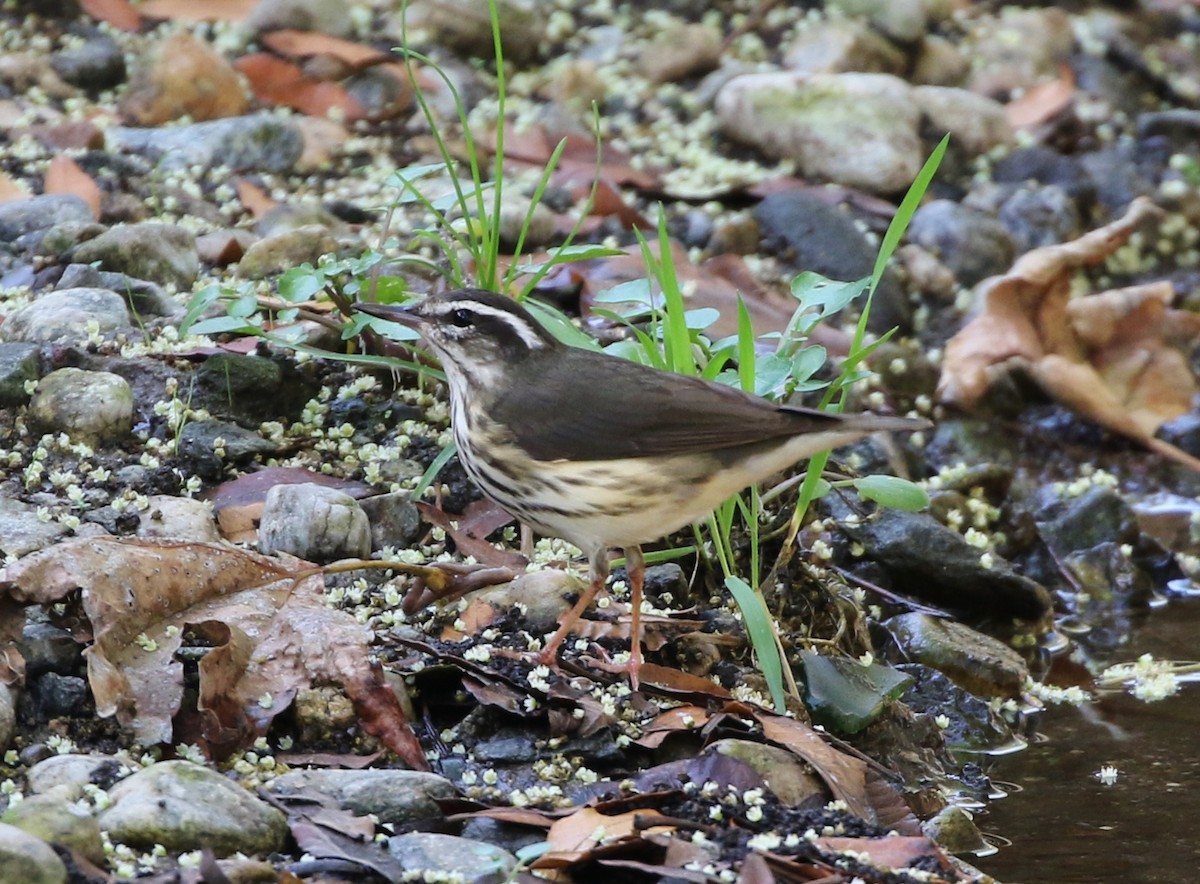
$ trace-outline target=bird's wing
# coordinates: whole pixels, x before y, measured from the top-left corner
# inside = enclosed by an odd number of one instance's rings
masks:
[[[846,421],[839,416],[791,407],[780,407],[727,386],[695,378],[658,371],[626,360],[581,350],[569,360],[554,360],[539,373],[530,366],[525,388],[502,395],[492,404],[493,417],[512,432],[516,442],[539,460],[600,460],[714,450],[812,431],[830,430]]]

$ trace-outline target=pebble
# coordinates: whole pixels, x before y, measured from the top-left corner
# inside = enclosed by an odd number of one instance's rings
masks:
[[[824,783],[813,771],[810,765],[803,762],[793,753],[779,747],[755,741],[729,738],[716,741],[705,748],[704,754],[717,754],[735,758],[749,765],[767,784],[771,790],[785,805],[796,806],[819,796],[828,801],[828,791]]]
[[[217,542],[222,538],[216,525],[211,504],[204,501],[168,495],[153,495],[148,498],[148,505],[141,515],[135,535],[142,538],[160,538],[191,542]]]
[[[914,99],[937,133],[950,133],[953,144],[971,155],[983,154],[1014,141],[1014,132],[1006,116],[1004,106],[995,100],[963,89],[940,86],[918,86],[913,89]]]
[[[58,75],[65,81],[94,95],[117,86],[124,82],[126,75],[125,55],[113,37],[99,32],[89,33],[83,43],[60,50],[50,56],[50,64]]]
[[[914,43],[926,33],[929,16],[926,0],[829,0],[826,7],[839,11],[848,16],[864,18],[875,28],[890,38],[902,43]]]
[[[899,76],[905,72],[907,61],[904,52],[858,18],[829,18],[799,28],[792,42],[784,52],[783,65],[791,70],[813,73],[838,73],[852,71],[885,73]]]
[[[932,254],[954,273],[960,285],[970,287],[988,277],[1008,271],[1017,252],[1012,237],[1002,223],[992,215],[966,205],[948,200],[934,200],[923,205],[913,214],[908,231],[908,239]]]
[[[156,283],[132,277],[122,273],[101,270],[88,264],[74,263],[67,266],[55,287],[56,289],[79,288],[102,288],[124,295],[131,310],[138,316],[180,316],[185,308],[170,296]]]
[[[27,783],[30,793],[37,795],[57,795],[68,801],[75,801],[84,795],[84,785],[95,784],[105,788],[111,785],[122,775],[124,768],[121,762],[114,757],[100,753],[86,754],[69,753],[65,754],[55,754],[33,764],[27,772]]]
[[[316,265],[322,255],[336,253],[339,244],[326,227],[313,224],[299,227],[268,236],[250,244],[237,265],[238,273],[246,279],[260,279],[276,274],[305,263]]]
[[[1057,186],[1032,184],[1017,188],[1000,206],[999,219],[1013,239],[1018,254],[1040,247],[1071,241],[1083,233],[1083,225],[1077,205],[1064,190]]]
[[[407,6],[408,28],[428,29],[437,44],[475,58],[490,59],[494,57],[494,45],[488,6],[469,0],[415,0]],[[505,59],[520,64],[530,62],[537,56],[547,23],[547,14],[532,0],[497,0],[497,8]]]
[[[65,432],[76,441],[91,444],[118,442],[129,436],[133,426],[133,393],[127,381],[118,375],[102,371],[91,371],[75,368],[63,368],[50,373],[41,380],[31,400],[28,414],[30,421],[44,432]]]
[[[55,795],[34,795],[8,807],[0,820],[50,844],[76,851],[94,864],[103,865],[105,861],[105,851],[99,824],[91,814],[81,809],[75,804]]]
[[[222,53],[184,29],[153,43],[153,48],[140,56],[138,66],[125,91],[120,104],[120,111],[123,118],[139,126],[157,126],[184,117],[195,123],[245,114],[249,106],[242,78]]]
[[[163,171],[181,170],[196,165],[206,168],[222,165],[238,171],[287,172],[293,168],[303,152],[303,136],[295,125],[272,114],[259,113],[249,115],[168,128],[112,127],[105,132],[107,149],[144,155]]]
[[[26,833],[14,826],[0,822],[0,881],[17,882],[24,884],[67,884],[68,874],[63,862],[49,845],[40,839]]]
[[[43,295],[30,304],[10,314],[0,326],[0,337],[7,341],[45,343],[83,342],[94,332],[104,335],[130,328],[129,315],[124,299],[120,295],[106,289],[90,288],[75,288],[59,290]]]
[[[395,769],[367,769],[359,770],[311,769],[292,771],[275,778],[266,787],[268,791],[284,795],[317,792],[329,796],[345,810],[361,815],[375,814],[382,823],[401,824],[443,817],[437,801],[455,797],[458,791],[448,779],[433,773]]]
[[[18,647],[25,660],[26,678],[33,678],[50,671],[66,674],[79,672],[83,648],[67,630],[32,617],[37,609],[27,609],[27,616]]]
[[[92,211],[87,202],[77,196],[69,194],[44,194],[0,203],[0,242],[10,242],[35,231],[45,230],[58,224],[69,223],[90,224],[93,220]]]
[[[0,408],[23,404],[29,400],[30,395],[26,388],[26,383],[37,379],[39,370],[38,361],[39,349],[36,344],[23,342],[0,343]],[[0,537],[5,536],[0,531]]]
[[[956,621],[934,617],[925,613],[911,612],[890,618],[883,623],[904,652],[905,659],[920,663],[942,672],[965,689],[977,695],[1015,697],[1019,695],[1029,675],[1028,667],[1019,654],[1006,644]]]
[[[194,234],[176,225],[151,222],[115,226],[96,237],[77,246],[71,256],[73,261],[86,264],[98,262],[103,269],[121,272],[135,278],[172,286],[179,290],[189,290],[196,279],[200,269]]]
[[[399,491],[374,496],[361,500],[360,505],[369,518],[371,530],[371,545],[373,550],[379,550],[385,547],[400,549],[406,548],[419,535],[421,528],[420,515],[408,491]]]
[[[239,852],[250,854],[266,853],[281,849],[287,834],[286,815],[214,770],[185,761],[163,761],[139,770],[114,785],[108,792],[112,805],[100,814],[99,823],[115,841],[144,849],[160,844],[170,851],[188,851],[209,848],[220,858]]]
[[[651,82],[659,84],[679,81],[689,77],[704,75],[718,67],[722,53],[722,34],[715,28],[701,23],[688,23],[675,19],[660,29],[650,41],[640,46],[635,64],[642,75]]]
[[[370,523],[366,514],[355,498],[335,489],[313,484],[284,484],[275,486],[266,494],[259,530],[259,550],[266,554],[285,552],[313,562],[327,562],[342,558],[364,558],[370,553],[371,543]]]
[[[288,29],[317,32],[339,37],[352,37],[354,23],[343,0],[260,0],[253,8],[246,20],[246,27],[255,32]]]
[[[181,467],[209,481],[214,481],[222,477],[226,465],[243,465],[256,457],[274,454],[278,449],[277,445],[256,433],[229,422],[211,419],[188,421],[178,435],[176,452],[182,461]],[[222,451],[219,456],[216,450],[219,445]]]
[[[919,135],[921,112],[907,83],[892,75],[867,73],[806,74],[795,71],[734,76],[717,94],[716,111],[725,135],[756,147],[770,159],[794,159],[801,175],[883,195],[902,193],[910,186],[924,162],[926,149]]]
[[[429,832],[413,832],[392,837],[387,841],[388,852],[403,865],[406,875],[420,875],[425,880],[432,880],[431,875],[439,876],[435,880],[451,880],[484,884],[515,874],[518,864],[516,857],[499,847],[463,837]]]

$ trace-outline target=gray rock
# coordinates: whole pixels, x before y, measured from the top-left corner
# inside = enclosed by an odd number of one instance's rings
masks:
[[[179,434],[176,453],[184,460],[185,469],[208,480],[215,480],[222,475],[226,464],[241,464],[258,456],[274,454],[279,448],[276,444],[251,431],[231,423],[215,420],[200,420],[187,423]],[[223,454],[217,455],[218,446]]]
[[[74,368],[62,368],[51,373],[41,380],[29,406],[29,417],[32,423],[46,432],[65,432],[77,441],[96,443],[118,441],[128,436],[133,427],[133,396],[129,384],[118,375],[108,372],[90,371]]]
[[[34,343],[12,342],[0,344],[0,408],[27,403],[31,395],[25,390],[26,383],[38,377],[38,348]]]
[[[51,795],[33,795],[16,804],[9,807],[0,820],[50,844],[65,847],[78,852],[94,864],[103,865],[105,858],[104,846],[99,825],[94,817],[74,804],[60,797]]]
[[[471,0],[422,0],[409,4],[407,11],[409,30],[415,26],[429,30],[438,44],[470,56],[486,59],[494,58],[494,44],[488,8]],[[497,5],[505,59],[521,64],[536,57],[546,29],[547,17],[533,0],[500,0]]]
[[[1112,488],[1096,486],[1077,497],[1066,500],[1055,500],[1037,514],[1036,518],[1041,538],[1059,555],[1089,549],[1104,544],[1135,544],[1139,533],[1137,517],[1131,506]]]
[[[75,248],[72,257],[74,261],[86,264],[97,262],[105,269],[121,272],[136,278],[173,286],[180,290],[190,289],[199,274],[199,263],[194,234],[178,226],[153,222],[146,222],[137,224],[117,226]]]
[[[947,806],[930,819],[922,823],[922,831],[924,835],[934,841],[945,850],[954,854],[961,854],[990,852],[995,849],[984,837],[968,813],[961,807]]]
[[[101,270],[88,264],[69,264],[54,288],[63,289],[84,287],[107,289],[125,296],[130,309],[138,316],[173,316],[181,314],[184,310],[183,306],[168,294],[156,283],[132,277],[122,273]]]
[[[724,85],[716,97],[716,111],[725,135],[751,145],[773,159],[794,159],[802,175],[886,195],[901,193],[912,183],[924,161],[926,151],[919,134],[921,114],[908,84],[892,75],[863,73],[815,74],[783,72],[737,76]]]
[[[15,733],[16,725],[15,699],[12,692],[12,688],[0,682],[0,753],[6,752],[10,746]]]
[[[420,516],[409,492],[403,491],[383,494],[361,500],[360,505],[370,520],[372,544],[372,549],[377,550],[387,546],[399,549],[404,548],[416,538],[420,530]]]
[[[996,218],[982,211],[948,200],[935,200],[920,207],[914,214],[908,230],[908,239],[934,255],[954,273],[960,285],[971,287],[985,278],[1008,271],[1015,256],[1015,248],[1010,234]]]
[[[51,847],[40,839],[26,833],[14,826],[0,822],[0,881],[17,882],[24,884],[67,884],[68,874],[65,865]]]
[[[996,163],[992,172],[992,179],[998,183],[1021,183],[1032,181],[1060,187],[1077,203],[1085,215],[1096,198],[1097,188],[1095,182],[1079,158],[1061,154],[1050,148],[1038,144],[1013,151]]]
[[[388,841],[388,852],[402,864],[408,875],[424,871],[442,876],[454,876],[454,880],[479,883],[503,880],[515,872],[518,864],[515,856],[493,845],[456,836],[427,832],[415,832],[391,837]]]
[[[197,165],[207,168],[222,165],[234,170],[254,170],[268,172],[286,172],[292,170],[303,151],[303,137],[296,126],[273,115],[264,113],[169,128],[147,128],[113,127],[106,131],[107,146],[111,149],[145,155],[163,170],[170,171]]]
[[[814,773],[812,767],[787,750],[759,742],[739,739],[721,739],[705,748],[705,754],[712,753],[733,757],[746,763],[761,776],[773,793],[786,805],[795,806],[815,796],[825,796],[828,791],[822,780]]]
[[[436,801],[454,797],[458,792],[449,780],[433,773],[394,769],[370,769],[358,770],[314,769],[292,771],[276,778],[266,786],[269,791],[285,795],[313,791],[328,795],[344,809],[360,815],[375,814],[383,823],[400,824],[443,816]]]
[[[30,683],[29,692],[40,715],[49,718],[80,714],[81,709],[91,696],[87,681],[83,678],[73,675],[64,675],[54,672],[47,672]]]
[[[999,220],[1009,232],[1015,243],[1019,254],[1035,248],[1057,244],[1074,239],[1083,232],[1082,221],[1077,207],[1065,191],[1055,185],[1026,185],[1015,190],[1000,207]]]
[[[962,44],[963,50],[971,60],[971,74],[967,87],[981,94],[1003,96],[1015,89],[1030,88],[1046,78],[1057,76],[1060,66],[1067,63],[1074,49],[1075,39],[1071,16],[1061,8],[1054,6],[1038,9],[1024,9],[1014,6],[1004,6],[998,15],[981,15],[973,18],[967,38]]]
[[[660,27],[652,39],[639,47],[635,63],[638,71],[652,83],[667,83],[705,74],[717,67],[722,55],[722,34],[717,28],[701,23],[690,23],[673,18],[669,23]]]
[[[237,266],[239,274],[248,279],[260,279],[306,263],[315,265],[320,257],[337,251],[338,245],[336,240],[325,227],[318,225],[307,225],[263,238],[249,245]]]
[[[53,755],[33,765],[27,773],[27,782],[31,794],[53,794],[70,801],[78,800],[84,793],[84,786],[90,784],[106,787],[112,784],[123,770],[121,763],[114,757],[98,753],[94,754],[73,754]]]
[[[82,647],[67,630],[43,621],[30,618],[27,608],[27,618],[18,647],[25,660],[27,678],[34,678],[49,671],[67,674],[78,671],[82,653]]]
[[[972,155],[985,153],[999,146],[1012,143],[1014,132],[1005,114],[1004,106],[990,98],[972,93],[964,89],[940,86],[918,86],[913,89],[914,98],[937,134],[950,133],[954,145]]]
[[[338,490],[313,484],[291,484],[272,486],[265,499],[259,530],[259,548],[264,553],[286,552],[310,561],[321,562],[342,558],[367,556],[372,548],[369,518],[355,499]]]
[[[137,847],[150,847],[160,843],[169,851],[187,851],[210,847],[219,858],[241,851],[248,854],[267,853],[281,848],[287,833],[286,816],[217,772],[186,761],[165,761],[140,770],[113,786],[108,793],[113,804],[98,817],[101,827],[109,832],[113,840]]]
[[[909,78],[910,82],[920,85],[943,86],[961,86],[970,72],[970,62],[956,44],[941,36],[930,34],[923,39],[918,47],[916,60]]]
[[[77,196],[65,194],[45,194],[0,204],[0,242],[11,242],[19,237],[33,232],[47,229],[55,225],[70,222],[83,224],[93,222],[91,209],[83,199]]]
[[[754,210],[765,249],[779,255],[786,264],[798,270],[810,270],[836,280],[855,280],[871,275],[878,249],[854,223],[848,214],[813,193],[797,190],[768,195]],[[896,325],[907,327],[911,319],[911,310],[894,272],[887,270],[876,293],[871,319],[872,328],[884,332]]]
[[[1137,518],[1140,532],[1148,535],[1171,552],[1182,552],[1194,555],[1200,551],[1200,500],[1171,492],[1163,491],[1133,503],[1132,508]],[[1200,425],[1195,429],[1200,433]]]
[[[784,65],[787,69],[812,73],[871,72],[903,75],[907,66],[907,61],[902,51],[860,20],[844,18],[828,18],[809,23],[803,23],[798,29],[791,45],[785,50]]]
[[[246,22],[247,27],[256,32],[284,29],[321,32],[336,36],[349,37],[353,35],[353,23],[342,0],[263,0],[256,4]]]
[[[195,542],[218,542],[221,538],[214,519],[212,505],[204,501],[168,495],[153,495],[148,500],[148,506],[140,515],[136,536],[144,538],[164,538]]]
[[[76,288],[56,291],[44,295],[25,307],[11,314],[0,327],[0,337],[8,341],[43,343],[79,342],[87,339],[90,334],[89,327],[93,322],[101,335],[129,328],[129,315],[123,298],[112,291],[95,288]]]
[[[82,44],[63,49],[51,55],[49,62],[57,74],[65,81],[94,94],[117,86],[125,80],[126,74],[125,56],[121,48],[109,35],[93,31]]]
[[[873,26],[889,37],[902,43],[912,43],[922,37],[927,30],[928,14],[925,0],[828,0],[827,7],[851,16],[864,18]]]

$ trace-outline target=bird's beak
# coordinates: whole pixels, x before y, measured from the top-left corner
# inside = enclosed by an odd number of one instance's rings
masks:
[[[420,329],[426,324],[425,317],[413,311],[417,304],[410,304],[405,306],[397,305],[388,305],[366,302],[356,302],[353,306],[357,311],[371,316],[400,324],[413,329]]]

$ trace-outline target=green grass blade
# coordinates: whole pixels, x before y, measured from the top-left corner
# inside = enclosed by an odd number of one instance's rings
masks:
[[[783,663],[775,639],[775,627],[762,596],[741,578],[733,575],[725,577],[725,584],[733,596],[743,616],[743,620],[760,668],[767,683],[776,711],[782,713],[786,709],[783,676]]]

